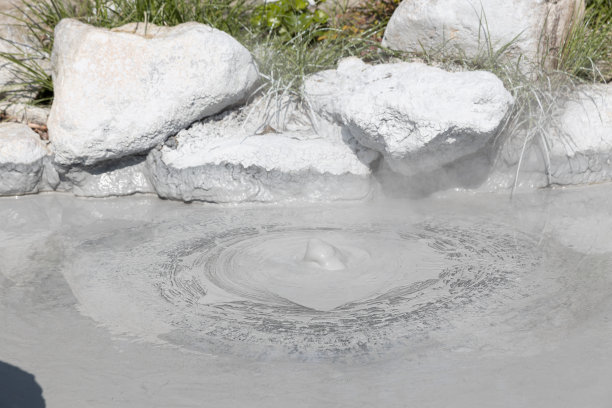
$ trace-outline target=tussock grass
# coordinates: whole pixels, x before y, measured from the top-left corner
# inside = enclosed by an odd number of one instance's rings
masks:
[[[341,58],[352,56],[357,56],[367,61],[374,62],[386,61],[393,54],[384,52],[377,41],[372,40],[372,34],[381,28],[374,28],[357,36],[349,35],[337,28],[328,28],[324,30],[332,39],[320,41],[312,41],[310,32],[300,33],[289,41],[285,42],[276,37],[268,37],[258,44],[251,46],[260,68],[261,75],[264,81],[260,89],[263,94],[263,103],[268,107],[269,115],[276,115],[276,123],[282,123],[284,118],[288,118],[291,107],[295,107],[311,117],[312,113],[308,102],[302,93],[303,84],[306,77],[317,72],[328,69],[333,69]]]
[[[587,8],[583,21],[573,26],[566,40],[562,45],[557,65],[558,69],[575,77],[594,82],[605,82],[612,79],[612,0],[601,0],[592,3]]]
[[[69,2],[60,0],[25,0],[15,5],[17,14],[5,14],[14,20],[15,25],[22,26],[34,45],[21,45],[14,48],[18,49],[13,52],[0,52],[0,58],[13,64],[11,71],[16,79],[16,85],[8,89],[3,90],[2,99],[9,102],[18,99],[25,94],[35,94],[34,100],[29,102],[35,105],[47,105],[51,103],[53,98],[53,85],[50,70],[50,60],[53,44],[53,29],[62,18],[79,18],[92,12],[87,4],[79,8]],[[0,37],[0,41],[9,41]]]

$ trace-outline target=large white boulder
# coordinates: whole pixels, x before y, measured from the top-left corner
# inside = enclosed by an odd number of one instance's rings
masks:
[[[414,175],[435,170],[484,148],[495,134],[513,102],[513,98],[496,76],[487,72],[450,72],[418,63],[401,63],[370,66],[355,58],[342,60],[337,69],[317,73],[306,80],[304,90],[309,102],[317,113],[324,117],[339,122],[363,146],[382,153],[390,167],[395,171],[407,175]]]
[[[258,79],[257,66],[248,50],[226,33],[198,23],[187,23],[168,29],[149,32],[146,36],[124,32],[113,32],[68,19],[60,22],[56,27],[52,61],[55,96],[48,122],[49,136],[54,145],[55,159],[61,165],[91,165],[102,161],[145,152],[194,122],[244,100],[251,92]]]
[[[534,62],[541,56],[554,56],[565,39],[572,24],[584,14],[584,0],[404,0],[394,12],[385,30],[383,45],[393,49],[420,53],[424,51],[431,53],[443,52],[447,55],[464,56],[471,58],[485,55],[490,48],[495,52],[510,43],[507,56],[516,58],[522,55],[526,60]]]
[[[177,135],[170,144],[150,152],[147,160],[153,185],[159,196],[187,201],[197,200],[222,203],[231,202],[270,202],[295,200],[314,201],[357,200],[366,198],[371,192],[370,168],[360,161],[350,147],[340,141],[319,137],[311,131],[291,131],[280,133],[251,134],[241,131],[239,127],[227,128],[216,121],[196,125],[192,128]]]
[[[612,84],[582,86],[564,103],[551,122],[550,127],[543,136],[535,136],[525,142],[525,134],[511,135],[503,147],[497,165],[482,189],[506,189],[516,186],[526,188],[537,188],[552,185],[567,185],[588,184],[612,181]]]
[[[27,126],[19,123],[0,123],[0,195],[16,195],[37,192],[43,171],[43,161],[48,152],[44,144],[36,133]]]

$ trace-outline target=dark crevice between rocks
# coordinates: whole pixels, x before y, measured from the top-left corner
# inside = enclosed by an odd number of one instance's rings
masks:
[[[60,174],[73,171],[85,172],[92,175],[99,175],[131,166],[142,163],[146,160],[148,152],[145,153],[133,155],[105,161],[88,166],[73,166],[69,167],[57,166],[58,170],[63,169]]]

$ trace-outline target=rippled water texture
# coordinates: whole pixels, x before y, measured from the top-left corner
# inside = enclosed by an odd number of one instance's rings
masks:
[[[0,200],[0,319],[0,359],[41,376],[40,385],[51,401],[69,404],[88,400],[91,406],[106,406],[103,390],[114,390],[125,398],[112,406],[195,406],[206,395],[211,405],[280,406],[377,406],[404,406],[408,401],[423,406],[469,406],[487,400],[501,406],[605,406],[612,401],[609,380],[612,376],[612,215],[607,205],[612,189],[604,187],[544,192],[509,201],[507,197],[458,194],[424,200],[349,205],[224,207],[163,201],[149,197],[91,200],[55,195]],[[66,389],[65,383],[76,377],[86,382],[88,392]]]

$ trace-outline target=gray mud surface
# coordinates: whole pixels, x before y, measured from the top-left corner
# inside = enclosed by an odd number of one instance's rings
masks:
[[[85,199],[56,194],[0,199],[0,360],[35,375],[48,407],[198,407],[202,406],[289,407],[405,407],[612,407],[612,231],[611,186],[537,192],[509,200],[507,196],[457,193],[416,201],[375,202],[366,204],[221,206],[176,203],[146,196],[105,199]],[[321,242],[341,260],[340,267],[321,268],[304,255],[311,242]]]

